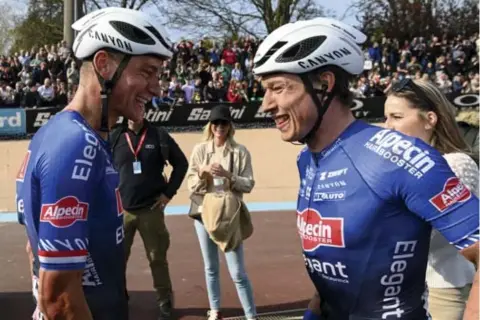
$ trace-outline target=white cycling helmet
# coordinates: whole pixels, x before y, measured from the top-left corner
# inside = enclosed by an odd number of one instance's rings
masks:
[[[172,49],[172,44],[165,29],[152,17],[142,12],[137,10],[115,7],[111,7],[91,12],[84,16],[72,24],[72,28],[79,33],[74,41],[73,48],[74,55],[81,60],[91,56],[101,49],[110,48],[128,55],[154,55],[166,58],[171,58],[173,54]]]
[[[140,11],[116,7],[110,7],[92,12],[84,16],[71,25],[78,33],[73,45],[73,51],[76,58],[82,60],[89,59],[98,51],[102,49],[110,49],[124,54],[111,80],[105,79],[95,70],[101,89],[102,109],[100,130],[108,133],[108,100],[116,83],[132,57],[142,55],[153,55],[166,60],[173,56],[172,44],[164,28],[152,17]]]
[[[359,45],[366,41],[366,35],[349,25],[337,20],[329,18],[316,18],[309,20],[285,24],[272,32],[260,45],[254,58],[254,73],[258,75],[282,72],[296,74],[306,73],[328,65],[338,66],[350,74],[355,75],[360,74],[364,67],[364,55]]]
[[[271,33],[260,45],[254,58],[254,66],[253,71],[255,75],[264,75],[280,73],[298,74],[304,84],[305,90],[311,97],[317,108],[317,119],[315,123],[305,136],[298,140],[302,143],[306,143],[315,135],[331,102],[336,94],[342,95],[349,88],[345,88],[348,83],[348,75],[358,75],[364,70],[364,55],[359,45],[366,41],[366,37],[363,33],[344,23],[330,18],[316,18],[305,21],[300,21],[283,25]],[[333,88],[328,92],[328,84],[322,84],[320,89],[314,87],[308,75],[313,71],[328,66],[333,66],[344,71],[335,73],[336,79]]]

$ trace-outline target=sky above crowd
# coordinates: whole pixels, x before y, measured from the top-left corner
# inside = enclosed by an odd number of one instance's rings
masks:
[[[334,12],[338,18],[344,17],[344,14],[350,5],[354,0],[348,0],[322,1],[318,0],[325,8],[330,10]],[[26,12],[28,0],[0,0],[0,6],[2,3],[6,3],[17,11],[20,12]],[[180,40],[182,38],[189,38],[189,34],[183,31],[170,28],[167,27],[171,40],[176,41]],[[351,13],[343,18],[343,21],[347,23],[353,24],[357,23],[353,12],[349,12]]]

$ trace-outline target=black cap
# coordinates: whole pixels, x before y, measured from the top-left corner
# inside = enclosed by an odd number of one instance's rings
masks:
[[[229,106],[222,105],[218,105],[214,107],[213,107],[210,114],[210,118],[209,121],[211,122],[219,120],[230,121],[231,123],[232,119]]]

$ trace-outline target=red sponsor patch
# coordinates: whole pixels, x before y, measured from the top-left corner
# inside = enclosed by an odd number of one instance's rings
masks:
[[[315,251],[319,246],[338,247],[342,248],[345,247],[344,238],[344,229],[343,231],[344,223],[343,218],[330,218],[322,217],[320,213],[313,209],[309,208],[297,213],[297,228],[302,241],[302,246],[305,251]]]
[[[52,225],[59,228],[64,228],[72,226],[76,221],[86,221],[88,216],[88,203],[80,202],[76,197],[72,196],[68,196],[58,200],[55,204],[46,204],[42,205],[40,217],[40,222],[48,222]]]
[[[115,191],[116,196],[117,212],[118,216],[122,215],[124,210],[123,207],[121,198],[120,193],[118,188],[116,188]]]
[[[441,212],[445,210],[456,203],[463,202],[471,198],[471,193],[469,189],[456,177],[450,177],[446,182],[442,191],[433,197],[429,200],[431,204],[435,207]]]
[[[31,152],[29,149],[26,154],[19,170],[17,174],[16,180],[18,181],[22,181],[23,182],[30,158]]]

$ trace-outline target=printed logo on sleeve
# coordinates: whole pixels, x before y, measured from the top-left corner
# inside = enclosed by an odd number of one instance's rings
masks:
[[[297,228],[302,241],[303,249],[306,251],[313,251],[322,246],[345,248],[344,237],[344,218],[332,218],[322,217],[320,213],[316,210],[311,208],[308,208],[303,211],[297,213]]]
[[[88,216],[88,203],[80,202],[76,197],[72,196],[67,196],[60,199],[54,204],[46,204],[42,205],[40,217],[40,222],[49,222],[53,226],[59,228],[64,228],[72,226],[75,222],[80,221],[86,221]]]
[[[471,193],[469,189],[461,182],[459,178],[455,177],[450,177],[445,183],[443,190],[429,200],[431,204],[435,207],[441,212],[445,211],[449,207],[457,203],[466,201],[471,198]]]
[[[25,156],[21,166],[17,174],[16,180],[22,182],[24,181],[25,174],[27,169],[30,158],[31,152],[32,151],[28,150]]]

